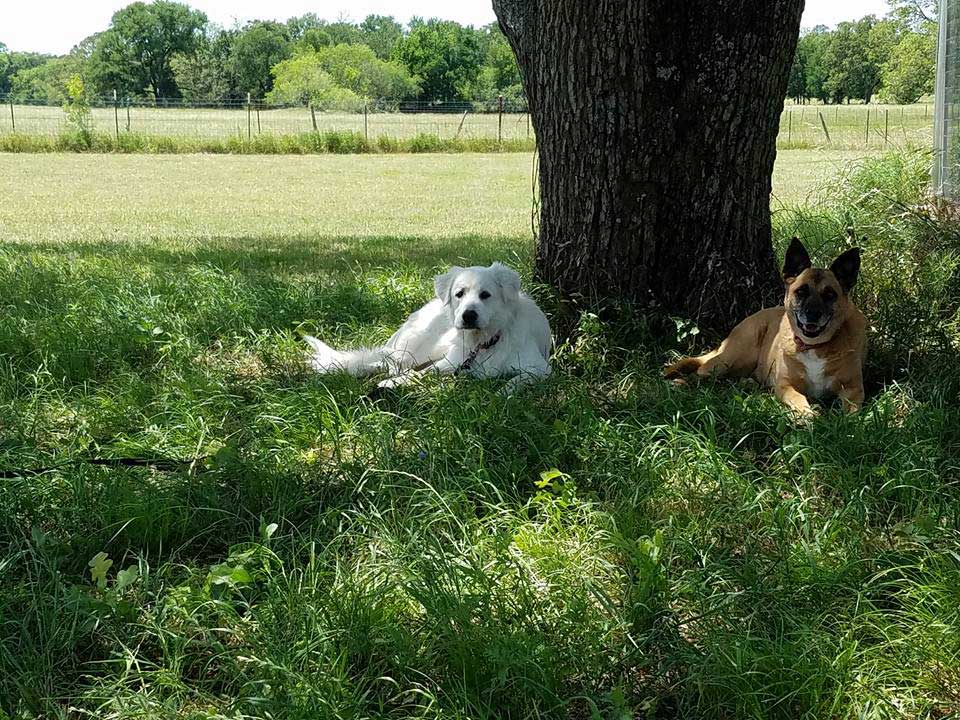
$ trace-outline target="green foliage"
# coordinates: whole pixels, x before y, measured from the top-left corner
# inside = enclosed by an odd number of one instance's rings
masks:
[[[842,22],[830,36],[823,60],[827,70],[827,77],[824,84],[824,91],[833,102],[840,102],[848,98],[858,98],[868,102],[879,86],[882,63],[892,46],[895,26],[892,21],[877,21],[872,15],[855,22]]]
[[[925,32],[920,33],[912,32],[905,35],[893,49],[883,68],[883,98],[891,102],[905,104],[917,102],[923,95],[930,95],[934,92],[936,39],[935,28],[928,28]]]
[[[0,94],[5,94],[10,92],[13,74],[13,66],[8,48],[0,41]]]
[[[310,105],[317,109],[356,109],[363,106],[361,98],[352,91],[337,84],[331,74],[325,70],[319,54],[311,51],[305,51],[279,63],[273,67],[274,87],[266,96],[268,102]]]
[[[890,15],[905,27],[916,30],[921,30],[926,27],[937,22],[939,17],[939,6],[940,0],[887,0],[890,10]]]
[[[93,119],[85,86],[81,77],[76,74],[67,83],[67,100],[64,104],[63,108],[72,132],[87,150],[91,147],[94,133],[93,126]]]
[[[403,27],[391,16],[376,15],[370,14],[359,24],[359,29],[363,43],[371,48],[379,59],[384,60],[390,59],[396,46],[403,37]]]
[[[398,62],[380,60],[371,48],[364,45],[351,45],[342,44],[323,48],[316,55],[320,65],[330,76],[337,85],[347,89],[359,96],[373,99],[402,100],[418,94],[419,87],[404,65]]]
[[[195,48],[207,19],[204,13],[190,9],[187,5],[167,0],[155,0],[151,3],[135,2],[114,13],[110,28],[98,37],[89,62],[92,79],[99,92],[106,93],[116,89],[120,94],[138,95],[148,90],[157,98],[179,96],[171,62],[176,53],[191,53]]]
[[[201,101],[238,99],[243,98],[231,68],[231,54],[236,31],[222,30],[212,34],[201,37],[192,52],[176,54],[171,61],[171,67],[178,90],[184,99],[192,101]]]
[[[272,90],[274,81],[272,70],[277,65],[290,57],[292,49],[286,26],[273,22],[257,22],[249,24],[244,30],[239,32],[233,41],[229,58],[228,67],[234,78],[237,90],[243,95],[249,93],[258,98],[265,97]]]
[[[394,57],[404,64],[413,76],[419,79],[422,97],[432,99],[469,99],[471,87],[479,76],[483,61],[483,55],[479,33],[471,28],[465,28],[453,22],[432,19],[415,27],[411,26],[411,32],[396,46]]]
[[[40,64],[22,69],[14,76],[11,92],[17,100],[33,100],[54,103],[64,103],[68,98],[67,86],[70,79],[81,74],[83,70],[83,64],[73,55],[48,60]]]
[[[879,92],[884,98],[910,98],[896,101],[909,104],[932,91],[932,80],[935,64],[931,48],[936,46],[936,24],[905,20],[906,1],[895,0],[892,18],[881,20],[868,16],[858,21],[840,23],[834,31],[821,26],[801,35],[799,40],[788,84],[788,96],[801,101],[812,98],[825,102],[837,103],[852,99],[868,102]]]

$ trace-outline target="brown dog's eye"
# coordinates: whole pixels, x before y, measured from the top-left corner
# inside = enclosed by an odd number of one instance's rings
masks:
[[[460,298],[462,298],[464,294],[464,290],[462,289],[461,289],[460,290],[456,292],[455,297],[459,299]]]
[[[803,299],[809,296],[809,288],[805,285],[804,285],[794,291],[794,295],[798,298]]]
[[[489,298],[490,298],[490,293],[486,291],[482,291],[479,296],[481,300],[485,300]]]
[[[837,294],[832,288],[828,288],[822,293],[822,297],[824,301],[830,302],[836,300]]]

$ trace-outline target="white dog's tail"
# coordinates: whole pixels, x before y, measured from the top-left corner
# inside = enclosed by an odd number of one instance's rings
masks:
[[[352,350],[338,351],[314,337],[308,335],[303,338],[311,346],[313,353],[309,360],[310,366],[319,372],[326,374],[338,372],[343,372],[356,376],[363,376],[375,373],[383,369],[389,353],[385,348],[360,348]]]

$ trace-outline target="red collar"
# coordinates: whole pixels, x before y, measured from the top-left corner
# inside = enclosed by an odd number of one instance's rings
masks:
[[[496,345],[500,340],[503,332],[499,330],[496,334],[486,341],[477,345],[468,355],[466,359],[455,369],[454,374],[456,375],[470,370],[480,352],[490,349]]]
[[[800,336],[795,334],[793,339],[795,343],[797,353],[798,352],[803,352],[807,351],[816,347],[817,346],[806,343]]]

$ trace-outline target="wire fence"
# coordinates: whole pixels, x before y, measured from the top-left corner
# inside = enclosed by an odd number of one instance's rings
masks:
[[[402,140],[425,134],[443,138],[519,140],[531,138],[533,133],[526,105],[499,99],[484,103],[473,102],[371,101],[349,108],[331,108],[272,104],[256,99],[228,102],[194,102],[185,100],[97,97],[90,102],[94,131],[108,134],[135,133],[158,136],[216,139],[230,137],[250,138],[260,134],[289,135],[313,132],[344,131],[362,134],[370,140],[383,136]],[[70,128],[63,107],[44,101],[27,101],[1,96],[4,108],[0,115],[0,134],[13,132],[35,135],[56,136]]]
[[[832,147],[838,149],[879,149],[885,147],[930,146],[933,138],[933,105],[928,102],[908,105],[871,104],[867,105],[786,105],[781,116],[778,140],[779,147]]]
[[[349,108],[278,105],[255,99],[229,102],[199,102],[176,99],[113,98],[109,96],[93,98],[90,105],[94,131],[117,136],[126,133],[176,138],[219,139],[233,138],[248,139],[261,135],[285,136],[314,132],[354,132],[372,141],[382,138],[404,140],[427,134],[442,139],[518,141],[533,141],[534,132],[526,104],[500,99],[487,102],[366,101]],[[787,105],[781,116],[777,147],[784,148],[820,147],[842,149],[871,149],[889,146],[930,145],[933,138],[933,105]],[[0,95],[0,135],[12,133],[41,136],[57,136],[71,128],[62,106],[46,101],[26,101]]]

